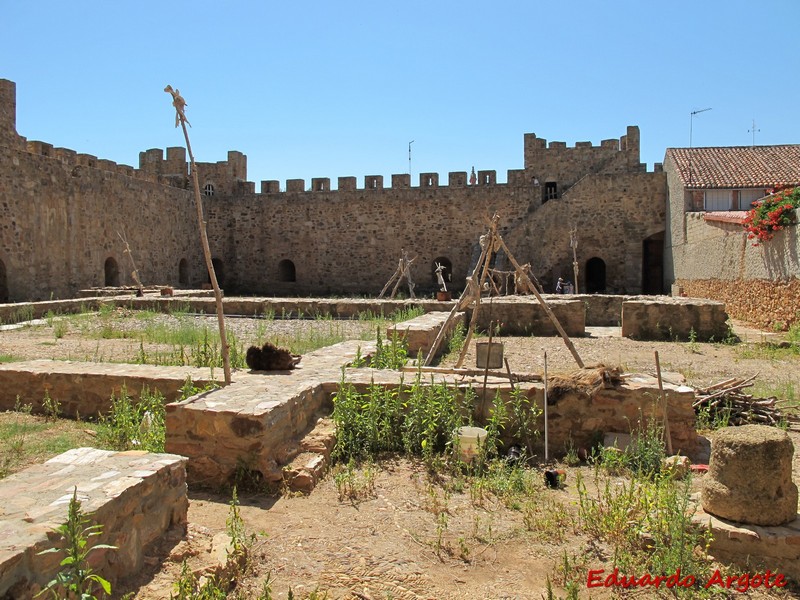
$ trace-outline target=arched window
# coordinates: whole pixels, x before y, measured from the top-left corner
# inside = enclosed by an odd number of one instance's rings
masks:
[[[601,258],[593,257],[587,261],[585,270],[586,276],[586,293],[605,293],[606,289],[606,264]]]
[[[280,261],[278,265],[279,277],[279,281],[284,282],[296,282],[296,269],[294,264],[291,260],[285,259]]]
[[[0,259],[0,303],[7,303],[9,300],[9,294],[6,268],[4,262]]]
[[[434,260],[431,269],[432,277],[432,281],[438,288],[440,285],[436,272],[439,265],[443,266],[442,273],[443,279],[448,290],[450,289],[452,280],[452,263],[447,257],[439,257]]]
[[[178,281],[180,285],[189,285],[188,261],[184,258],[179,261],[178,270]]]
[[[212,183],[206,183],[203,189],[203,192],[205,196],[210,196],[208,197],[214,196],[215,191],[214,186]]]
[[[120,286],[120,280],[119,267],[117,262],[113,257],[109,257],[105,260],[104,267],[104,285],[107,287],[116,287]]]
[[[212,258],[212,265],[214,269],[216,276],[217,282],[220,288],[224,287],[225,275],[224,268],[224,264],[222,260],[218,258]],[[209,274],[208,279],[208,283],[211,283],[210,276]]]

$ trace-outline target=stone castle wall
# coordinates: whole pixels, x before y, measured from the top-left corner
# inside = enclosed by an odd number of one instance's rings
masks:
[[[573,254],[570,245],[569,229],[573,227],[577,228],[579,267],[579,292],[586,291],[587,260],[599,257],[606,265],[606,291],[610,293],[633,294],[642,292],[643,239],[664,231],[665,208],[665,174],[657,173],[589,174],[560,198],[548,201],[524,220],[505,240],[519,262],[531,262],[532,269],[547,291],[553,291],[557,277],[573,280]]]
[[[7,301],[30,299],[39,300],[76,294],[79,289],[106,285],[106,261],[112,260],[109,266],[118,273],[116,284],[132,285],[132,264],[118,233],[127,237],[143,283],[177,282],[180,259],[186,259],[190,276],[195,282],[205,281],[194,209],[189,193],[171,187],[95,167],[73,166],[56,158],[0,146],[0,164],[12,166],[0,170],[0,256],[6,277]]]
[[[501,230],[519,262],[533,262],[535,275],[544,272],[546,279],[570,268],[569,227],[579,226],[582,257],[601,256],[608,268],[609,288],[636,293],[641,285],[641,241],[658,229],[664,213],[663,174],[644,172],[639,160],[639,128],[629,127],[625,136],[596,145],[581,141],[573,148],[528,134],[525,138],[525,169],[509,170],[506,184],[498,184],[495,170],[478,171],[475,186],[466,172],[448,173],[446,182],[438,173],[421,173],[418,187],[404,174],[366,176],[361,187],[355,177],[340,177],[333,191],[329,177],[287,181],[283,189],[278,181],[262,181],[260,194],[247,179],[247,158],[240,152],[230,151],[226,161],[197,164],[212,251],[222,284],[227,293],[290,294],[377,294],[395,270],[403,249],[415,260],[411,271],[421,293],[435,290],[434,261],[444,262],[452,269],[452,287],[458,292],[479,255],[478,237],[486,231],[489,218],[497,211],[501,216]],[[72,296],[80,289],[110,284],[131,285],[132,264],[118,233],[126,235],[143,283],[189,287],[207,281],[197,229],[187,154],[183,148],[151,149],[139,154],[139,169],[21,137],[15,130],[16,90],[12,81],[0,81],[0,301]],[[558,184],[559,198],[543,204],[542,190],[549,181]]]

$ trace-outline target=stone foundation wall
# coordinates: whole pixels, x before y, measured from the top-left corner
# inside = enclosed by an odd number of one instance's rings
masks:
[[[188,508],[185,459],[179,456],[138,452],[114,452],[89,448],[80,448],[66,452],[44,463],[31,467],[0,481],[0,505],[2,509],[2,535],[0,539],[0,597],[26,600],[31,598],[57,574],[64,553],[39,553],[60,544],[52,530],[66,521],[69,502],[76,487],[83,513],[90,514],[93,522],[103,526],[101,536],[91,538],[91,544],[108,544],[116,546],[116,550],[99,550],[91,556],[91,565],[96,572],[114,584],[121,579],[134,575],[143,567],[146,547],[160,540],[170,529],[176,533],[176,542],[185,532]]]
[[[572,391],[556,397],[551,396],[548,408],[548,438],[551,456],[563,456],[571,443],[576,448],[590,448],[604,437],[606,433],[636,433],[639,422],[644,429],[650,419],[656,419],[659,425],[663,425],[664,406],[658,403],[660,395],[657,379],[646,375],[629,375],[622,384],[614,388],[598,390],[592,394]],[[664,388],[669,404],[670,429],[674,452],[693,457],[700,449],[695,428],[695,413],[691,403],[695,400],[694,389],[684,386],[677,386],[664,382]],[[435,383],[445,382],[465,392],[469,388],[475,392],[474,417],[476,424],[486,423],[491,415],[492,402],[497,394],[506,403],[509,415],[513,414],[511,404],[511,388],[506,379],[488,377],[486,401],[482,403],[482,377],[470,382],[450,376],[435,375]],[[366,393],[372,384],[396,387],[400,384],[400,373],[367,369],[347,369],[347,379],[359,392]],[[543,411],[544,401],[544,389],[542,383],[522,383],[517,385],[524,393],[531,404]],[[544,453],[544,418],[542,413],[535,427],[539,434],[533,443],[537,452]],[[508,437],[503,441],[508,445],[522,442]],[[506,424],[505,432],[514,431],[514,423]],[[410,383],[407,373],[404,382],[407,387]]]
[[[438,349],[437,356],[447,350],[447,343],[454,329],[460,324],[465,324],[465,313],[456,313],[451,321],[446,323],[450,313],[440,312],[430,312],[415,318],[386,327],[386,341],[390,340],[395,336],[405,340],[407,344],[408,356],[415,359],[420,352],[424,359],[442,328],[447,324],[447,329]]]
[[[189,376],[195,386],[203,387],[213,382],[209,369],[186,367],[160,367],[148,365],[114,364],[42,360],[15,363],[0,364],[0,410],[13,410],[17,402],[31,405],[35,413],[44,412],[43,405],[45,394],[59,402],[61,415],[69,416],[94,417],[108,412],[112,395],[119,396],[123,387],[134,402],[140,397],[143,389],[160,392],[168,403],[180,397],[182,388]]]
[[[542,306],[534,296],[506,296],[482,300],[476,326],[483,331],[488,331],[491,323],[499,329],[500,335],[528,335],[551,336],[560,335]],[[549,295],[545,300],[568,336],[581,336],[585,334],[585,319],[586,307],[583,301],[567,296]],[[467,320],[471,319],[473,310],[467,312]]]
[[[622,336],[644,340],[658,340],[691,339],[693,335],[699,341],[715,340],[720,341],[728,334],[727,317],[724,303],[699,298],[649,299],[641,298],[624,301],[622,305]]]
[[[726,310],[731,317],[751,323],[763,329],[774,330],[784,330],[800,321],[800,279],[793,277],[787,280],[772,281],[761,279],[740,280],[700,279],[695,280],[681,279],[676,282],[686,296],[701,298],[711,298],[725,303]]]

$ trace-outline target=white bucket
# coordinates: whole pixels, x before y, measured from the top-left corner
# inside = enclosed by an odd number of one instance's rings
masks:
[[[488,433],[485,429],[478,427],[466,426],[458,428],[457,434],[459,441],[459,446],[461,458],[465,463],[471,463],[474,458],[479,452],[479,447],[482,447],[486,440]]]

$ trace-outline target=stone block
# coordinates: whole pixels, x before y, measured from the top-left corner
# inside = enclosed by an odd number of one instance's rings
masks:
[[[68,505],[75,489],[83,512],[91,517],[92,521],[103,526],[102,534],[91,541],[116,546],[116,550],[103,550],[92,554],[92,566],[99,574],[113,583],[138,571],[142,567],[146,548],[159,540],[169,531],[177,530],[182,534],[186,527],[188,506],[185,465],[186,459],[175,455],[138,452],[116,452],[79,447],[41,464],[33,466],[0,481],[0,598],[29,599],[56,575],[63,553],[38,554],[59,544],[59,536],[52,534],[55,528],[66,521]]]
[[[747,425],[739,427],[730,427],[719,430],[713,439],[709,467],[702,491],[702,505],[706,512],[728,520],[752,525],[777,526],[791,522],[797,517],[798,499],[798,489],[792,480],[792,461],[794,447],[787,433],[774,427],[759,425]]]

